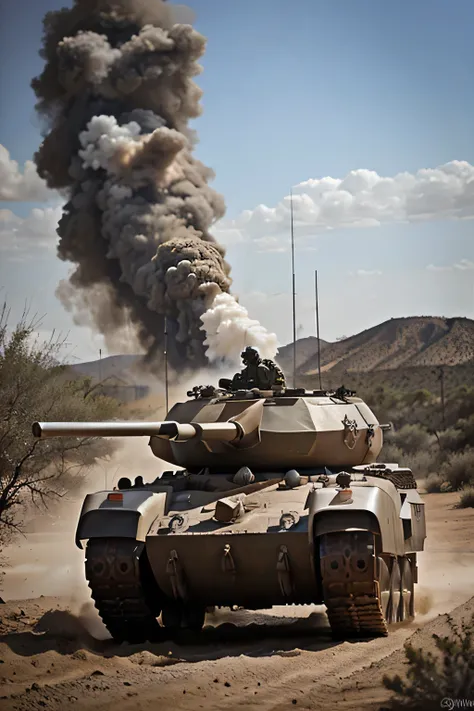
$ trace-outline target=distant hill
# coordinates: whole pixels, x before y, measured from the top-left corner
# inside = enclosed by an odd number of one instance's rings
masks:
[[[318,339],[312,336],[296,340],[296,364],[297,370],[304,366],[309,361],[314,357],[317,358],[318,344]],[[281,368],[287,373],[293,372],[293,344],[291,343],[280,348],[278,352],[277,361]],[[323,347],[329,345],[329,343],[320,338],[322,352]]]
[[[321,342],[321,371],[333,375],[340,373],[357,373],[437,366],[457,366],[465,364],[474,364],[474,321],[467,318],[414,317],[392,319],[348,338],[333,343]],[[317,371],[317,338],[305,339],[305,351],[309,356],[303,361],[299,362],[297,368],[300,375],[315,375]],[[291,372],[292,364],[291,357],[292,343],[280,349],[277,359],[286,372]]]
[[[321,361],[324,387],[335,386],[345,383],[349,387],[355,387],[357,383],[373,382],[397,384],[405,388],[420,387],[421,382],[435,386],[437,376],[433,369],[439,366],[447,367],[446,382],[454,385],[474,381],[474,320],[466,318],[414,317],[392,319],[347,338],[332,343],[321,339]],[[141,369],[134,368],[141,360],[141,355],[117,355],[103,358],[100,364],[101,377],[103,381],[110,377],[123,379],[128,384],[146,384],[148,379]],[[296,341],[296,361],[299,383],[308,387],[316,387],[317,362],[317,337],[307,337]],[[293,367],[293,344],[280,348],[276,359],[290,380]],[[99,360],[69,366],[78,375],[90,376],[95,381],[99,380]]]
[[[97,360],[71,365],[68,367],[78,375],[92,378],[94,380],[105,380],[113,376],[118,377],[120,376],[129,378],[134,366],[141,360],[141,355],[114,355]]]

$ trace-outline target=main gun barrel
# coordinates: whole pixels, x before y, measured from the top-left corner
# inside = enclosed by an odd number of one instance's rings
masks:
[[[197,424],[179,423],[171,421],[159,422],[140,422],[126,421],[124,422],[35,422],[32,427],[33,435],[38,438],[65,437],[117,437],[144,436],[157,437],[174,441],[187,441],[192,439],[230,441],[241,438],[245,434],[240,424],[236,422],[218,422]]]
[[[247,407],[237,415],[226,422],[180,423],[173,421],[149,422],[145,421],[101,422],[35,422],[32,426],[33,435],[38,438],[63,437],[114,437],[147,436],[171,441],[176,442],[185,442],[190,440],[210,442],[232,442],[234,447],[243,447],[252,446],[259,441],[259,429],[263,411],[264,400],[260,400]]]

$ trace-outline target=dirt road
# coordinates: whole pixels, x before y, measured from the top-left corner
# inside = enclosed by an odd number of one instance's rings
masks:
[[[403,671],[403,643],[410,638],[418,646],[430,645],[432,632],[446,629],[445,612],[451,611],[456,620],[474,613],[474,509],[458,510],[452,508],[459,495],[453,494],[426,495],[428,526],[427,551],[420,555],[420,584],[416,590],[418,614],[415,622],[394,628],[388,638],[359,642],[334,643],[330,636],[323,607],[274,608],[270,611],[229,613],[212,616],[200,637],[160,645],[117,646],[109,639],[87,598],[87,588],[82,579],[82,553],[75,550],[65,532],[36,534],[14,552],[13,563],[2,591],[7,604],[0,607],[1,624],[0,655],[1,708],[7,710],[53,709],[102,710],[147,711],[158,708],[214,711],[237,708],[279,711],[295,706],[301,709],[378,709],[389,696],[380,683],[384,673]]]

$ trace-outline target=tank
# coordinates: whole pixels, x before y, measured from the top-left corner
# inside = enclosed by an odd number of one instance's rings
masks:
[[[199,631],[205,623],[206,611],[217,607],[267,609],[275,605],[325,604],[333,637],[340,639],[387,635],[391,624],[414,617],[414,586],[417,581],[417,553],[423,550],[426,535],[424,504],[411,471],[396,464],[378,462],[385,428],[364,401],[343,387],[333,392],[284,389],[277,392],[257,389],[230,391],[223,380],[220,387],[195,387],[188,395],[189,400],[173,405],[164,422],[33,423],[35,437],[147,436],[153,454],[174,467],[146,483],[138,470],[119,481],[117,489],[87,494],[76,529],[76,544],[85,550],[85,573],[96,606],[109,632],[117,641],[138,642],[163,639],[185,629]]]

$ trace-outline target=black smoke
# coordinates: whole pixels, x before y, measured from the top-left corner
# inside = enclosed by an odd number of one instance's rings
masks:
[[[210,228],[225,213],[224,199],[207,185],[214,173],[191,155],[197,138],[188,123],[199,115],[201,91],[192,79],[201,71],[198,61],[205,49],[205,38],[189,25],[174,23],[173,8],[161,0],[75,0],[72,8],[46,14],[41,55],[46,62],[42,74],[31,82],[38,99],[36,108],[46,127],[45,138],[35,158],[38,171],[50,187],[64,191],[68,200],[59,227],[58,257],[74,264],[73,274],[57,289],[60,297],[79,323],[89,320],[107,339],[119,333],[125,324],[133,323],[144,347],[151,354],[161,350],[165,314],[169,323],[171,359],[176,368],[205,363],[204,335],[200,318],[219,292],[228,292],[231,282],[223,248],[211,237]]]

